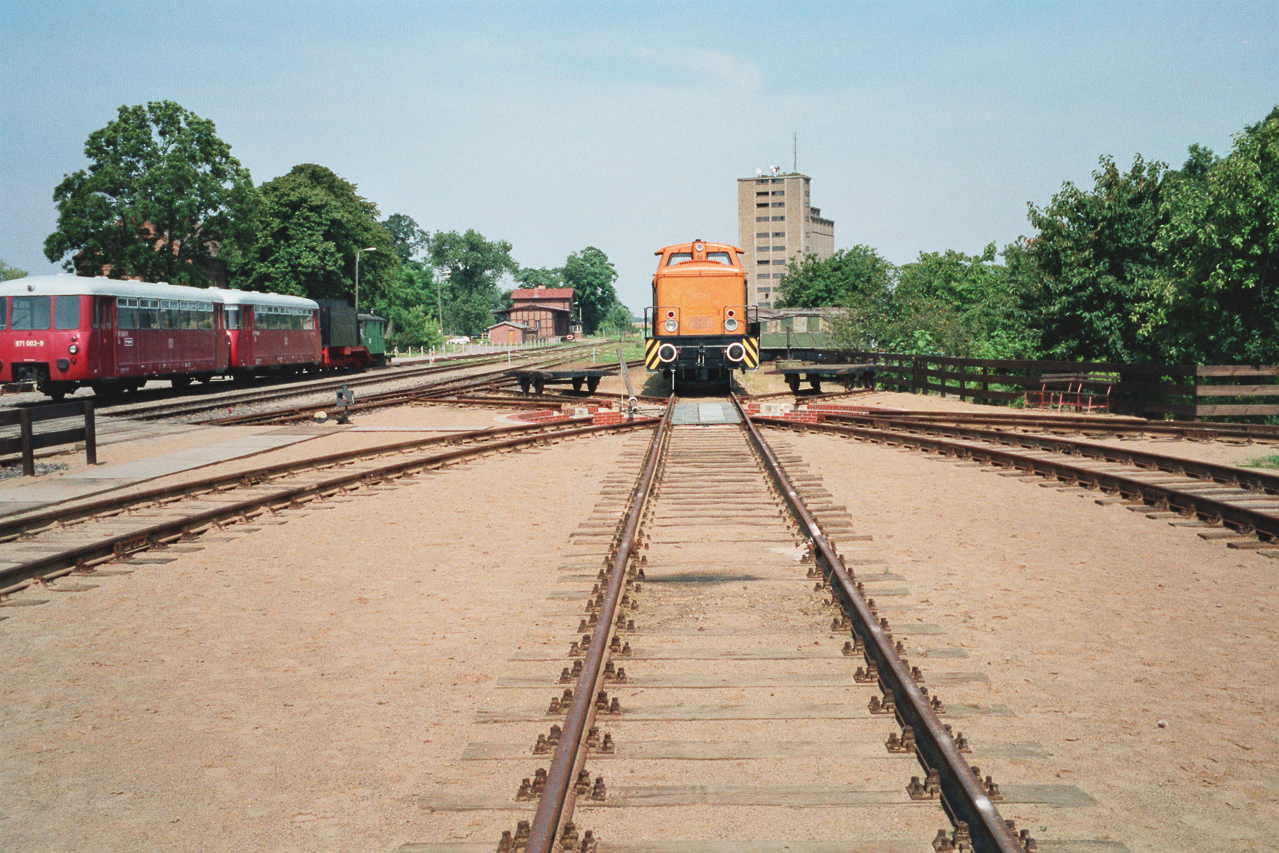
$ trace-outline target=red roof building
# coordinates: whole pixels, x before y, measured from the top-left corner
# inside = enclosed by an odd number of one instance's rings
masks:
[[[574,331],[573,288],[535,288],[531,289],[517,289],[512,292],[512,307],[494,313],[505,316],[511,322],[525,326],[532,330],[531,338],[542,339],[565,337]]]

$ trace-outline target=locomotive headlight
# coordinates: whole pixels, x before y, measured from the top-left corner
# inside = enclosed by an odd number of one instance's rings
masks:
[[[68,352],[72,355],[78,354],[78,345],[73,343],[68,346]]]
[[[724,328],[730,332],[735,331],[738,327],[738,321],[732,317],[728,317],[724,323]]]
[[[674,333],[678,328],[678,321],[673,317],[666,320],[664,324],[665,331]]]

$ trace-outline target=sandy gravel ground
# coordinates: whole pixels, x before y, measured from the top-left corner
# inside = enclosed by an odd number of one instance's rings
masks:
[[[487,692],[537,618],[573,528],[588,514],[627,437],[593,439],[588,454],[574,442],[451,468],[406,484],[289,516],[284,524],[238,529],[194,552],[167,551],[173,563],[132,565],[130,574],[98,576],[23,595],[46,605],[0,609],[1,720],[5,734],[0,751],[0,849],[7,851],[391,850],[419,838],[470,837],[493,844],[508,821],[439,826],[417,801],[436,784],[462,785],[475,770],[458,764],[478,706],[493,703]],[[519,784],[513,771],[497,774],[503,785]]]
[[[496,739],[480,712],[548,699],[545,688],[520,697],[498,687],[502,678],[545,675],[546,662],[518,665],[510,657],[521,650],[562,649],[570,638],[557,594],[562,563],[580,550],[573,537],[639,437],[607,437],[490,458],[289,516],[287,522],[213,537],[199,550],[158,553],[172,562],[130,564],[128,573],[76,579],[16,597],[45,605],[0,607],[0,851],[393,850],[410,841],[453,841],[492,845],[515,813],[432,813],[420,807],[425,794],[446,787],[509,796],[531,761],[461,761],[466,744]],[[1006,808],[1049,851],[1057,838],[1120,842],[1132,851],[1279,850],[1279,639],[1276,564],[1069,489],[1056,490],[954,461],[823,437],[774,434],[802,453],[885,562],[868,569],[901,574],[908,593],[879,603],[947,704],[994,709],[961,720],[982,769],[1002,784],[1069,784],[1096,800],[1083,807]],[[388,432],[336,432],[284,451],[302,455],[363,442],[403,440],[405,429],[493,425],[507,412],[430,407],[359,418],[357,424]],[[960,402],[892,394],[912,407]],[[986,680],[943,679],[947,672],[976,671]],[[943,633],[911,633],[911,624],[942,625]]]
[[[832,438],[771,433],[800,451],[886,559],[881,569],[903,575],[911,594],[879,603],[926,671],[981,670],[989,681],[962,681],[935,688],[945,701],[999,711],[968,716],[957,723],[973,743],[973,762],[1004,785],[1070,783],[1092,796],[1097,804],[1081,809],[1005,807],[1003,814],[1030,828],[1046,850],[1054,839],[1102,839],[1121,842],[1134,851],[1279,850],[1279,623],[1279,587],[1274,560],[1202,540],[1191,529],[1171,526],[1115,504],[1102,506],[1085,490],[1049,488],[966,463]],[[992,748],[1012,742],[1036,743],[1035,755],[1014,759]],[[926,651],[937,646],[962,649],[963,658],[930,658]],[[911,625],[940,624],[945,635],[912,635]]]

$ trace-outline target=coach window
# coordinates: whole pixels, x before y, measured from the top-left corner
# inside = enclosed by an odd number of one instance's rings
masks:
[[[16,296],[11,299],[12,309],[11,328],[16,331],[39,330],[48,330],[50,326],[51,312],[51,300],[49,296]]]
[[[76,295],[59,295],[54,298],[54,328],[58,330],[65,330],[78,329],[80,325],[80,297]]]
[[[224,325],[227,330],[236,330],[241,328],[240,321],[240,308],[237,306],[224,306]]]
[[[8,297],[0,297],[0,330],[4,330],[7,328],[8,314]]]

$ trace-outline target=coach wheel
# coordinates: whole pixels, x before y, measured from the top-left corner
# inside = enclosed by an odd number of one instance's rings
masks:
[[[43,393],[50,397],[53,402],[61,402],[65,397],[68,389],[60,384],[52,384],[38,389]]]
[[[796,374],[786,374],[786,380],[787,384],[792,393],[798,393],[800,382],[799,376]]]
[[[600,381],[598,377],[587,377],[587,385],[588,393],[593,393],[597,390]]]
[[[189,376],[176,376],[171,379],[171,386],[176,390],[186,390],[191,384],[193,379]]]

